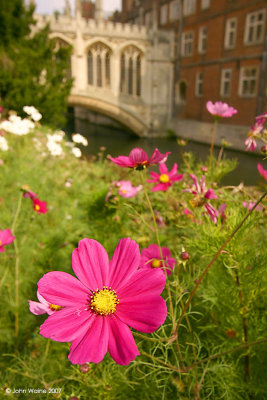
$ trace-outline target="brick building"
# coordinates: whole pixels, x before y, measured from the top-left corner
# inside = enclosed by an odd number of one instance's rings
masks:
[[[210,118],[205,106],[208,100],[216,101],[220,100],[226,102],[238,109],[238,113],[232,118],[222,122],[241,125],[251,125],[255,116],[266,109],[267,105],[267,0],[130,0],[122,0],[122,22],[131,22],[136,24],[145,25],[150,29],[155,23],[162,29],[171,29],[175,31],[176,45],[176,56],[174,62],[174,86],[173,107],[174,115],[186,118],[209,122]]]

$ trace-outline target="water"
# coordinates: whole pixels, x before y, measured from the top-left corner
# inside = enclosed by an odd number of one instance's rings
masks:
[[[169,151],[173,152],[168,159],[167,165],[170,167],[176,162],[182,164],[181,156],[179,150],[176,140],[171,138],[140,138],[129,134],[129,132],[110,127],[92,124],[85,120],[75,121],[71,118],[68,123],[67,132],[71,133],[75,131],[74,127],[79,127],[78,132],[87,138],[89,143],[88,147],[83,149],[83,153],[89,157],[98,153],[101,146],[106,146],[106,153],[115,157],[119,155],[128,155],[131,150],[135,147],[142,147],[150,156],[156,147],[163,153]],[[238,165],[236,169],[223,178],[222,183],[225,185],[237,185],[243,182],[246,186],[254,185],[261,180],[260,176],[257,171],[257,163],[262,161],[262,156],[249,152],[242,152],[226,149],[223,153],[228,159],[238,159]],[[202,161],[207,160],[209,153],[209,145],[189,141],[186,147],[182,148],[186,152],[193,152],[197,158]],[[220,148],[214,148],[214,155],[218,156]]]

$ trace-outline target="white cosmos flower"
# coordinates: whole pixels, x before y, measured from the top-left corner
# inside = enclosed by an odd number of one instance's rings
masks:
[[[41,113],[33,106],[24,106],[23,109],[23,111],[31,117],[35,122],[39,121],[42,117]]]
[[[52,135],[48,134],[47,137],[47,147],[49,151],[52,156],[59,156],[63,154],[63,150],[61,146],[61,145],[57,142],[62,140],[61,136],[56,134]],[[57,139],[61,138],[60,139],[60,140]]]
[[[6,140],[3,136],[0,136],[0,150],[4,151],[8,151],[8,148],[9,150],[8,144]]]
[[[80,158],[82,154],[80,149],[77,147],[73,147],[71,151],[74,156],[78,158]]]
[[[31,120],[27,119],[23,119],[15,114],[12,114],[9,118],[9,120],[2,121],[0,124],[0,129],[4,129],[3,130],[16,135],[24,135],[28,134],[31,130],[33,130],[35,126],[33,122]]]
[[[84,145],[82,146],[87,146],[88,144],[88,142],[86,138],[80,134],[78,133],[74,134],[73,133],[72,138],[73,142],[80,144]]]

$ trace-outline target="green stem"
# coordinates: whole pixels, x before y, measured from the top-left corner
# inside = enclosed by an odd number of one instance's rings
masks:
[[[154,227],[156,238],[157,244],[159,248],[161,258],[166,279],[166,287],[168,295],[169,302],[173,328],[173,332],[172,332],[175,338],[176,346],[179,359],[183,367],[183,363],[179,345],[177,332],[176,323],[173,306],[171,293],[168,279],[166,267],[164,261],[160,243],[158,231],[158,228],[154,211],[147,191],[146,186],[145,178],[142,172],[142,183],[145,196],[148,206],[152,216]]]
[[[179,328],[179,327],[184,316],[191,302],[193,297],[196,292],[202,281],[213,264],[217,259],[224,249],[228,243],[234,236],[239,230],[254,210],[257,206],[264,198],[267,194],[267,192],[265,192],[255,204],[245,217],[226,240],[218,251],[212,259],[198,280],[196,285],[190,295],[184,307],[177,323],[177,333]]]
[[[17,244],[17,240],[14,241],[15,257],[15,337],[18,337],[19,329],[19,277],[19,253]],[[21,208],[23,194],[21,191],[18,201],[18,203],[14,218],[11,229],[13,236],[15,233],[15,229],[18,218]]]
[[[212,164],[213,151],[215,139],[216,127],[217,127],[218,119],[216,118],[215,117],[214,122],[212,129],[212,134],[211,143],[210,152],[209,169],[211,168]]]

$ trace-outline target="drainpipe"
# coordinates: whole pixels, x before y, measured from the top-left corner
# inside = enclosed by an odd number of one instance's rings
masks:
[[[256,109],[256,115],[258,115],[264,111],[263,108],[264,99],[265,95],[265,76],[267,68],[267,29],[266,32],[264,46],[263,52],[261,60],[261,66],[259,84],[258,99]]]
[[[178,25],[177,38],[177,55],[175,59],[174,68],[173,90],[173,97],[172,116],[175,117],[176,115],[176,103],[175,99],[176,95],[176,83],[180,80],[181,70],[181,58],[182,60],[181,53],[182,42],[183,24],[183,6],[184,0],[180,0],[179,21]]]

